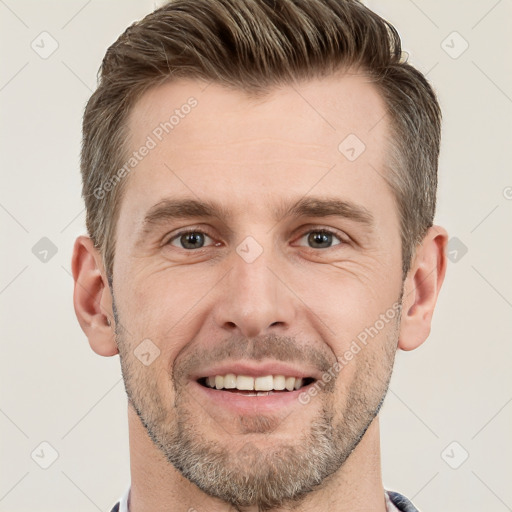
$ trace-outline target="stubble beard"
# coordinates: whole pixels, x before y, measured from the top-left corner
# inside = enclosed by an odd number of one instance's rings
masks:
[[[175,401],[172,409],[164,403],[155,379],[143,372],[130,352],[128,340],[124,340],[117,329],[120,324],[116,317],[116,339],[118,344],[125,387],[129,400],[150,438],[171,465],[206,494],[221,500],[238,510],[244,507],[255,506],[262,512],[301,502],[312,492],[322,487],[343,465],[357,445],[380,410],[388,388],[394,362],[400,314],[386,339],[374,340],[387,345],[384,351],[364,361],[360,360],[343,409],[336,407],[334,392],[320,391],[315,399],[322,400],[322,406],[310,423],[309,429],[301,428],[304,433],[292,442],[277,444],[270,449],[262,449],[253,441],[248,441],[235,453],[231,447],[229,438],[224,444],[208,440],[207,432],[202,432],[197,416],[190,407],[196,402],[183,387],[175,386]],[[258,423],[261,430],[272,431],[280,427],[275,420],[266,416],[251,419],[252,426]],[[244,418],[238,418],[241,425]]]

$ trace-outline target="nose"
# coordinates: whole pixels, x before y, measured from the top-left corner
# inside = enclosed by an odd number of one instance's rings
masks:
[[[268,334],[271,328],[279,328],[285,333],[293,323],[295,314],[294,298],[293,294],[287,286],[283,269],[269,251],[264,251],[252,262],[248,261],[237,252],[233,251],[231,269],[221,285],[221,289],[216,307],[215,321],[217,325],[233,334],[240,334],[246,337],[253,337],[264,334]]]

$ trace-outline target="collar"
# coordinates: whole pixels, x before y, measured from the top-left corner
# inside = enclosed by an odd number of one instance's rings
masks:
[[[385,490],[386,512],[419,512],[413,504],[404,496],[397,492]],[[112,510],[111,512],[129,512],[128,504],[131,486],[130,484],[119,501]]]

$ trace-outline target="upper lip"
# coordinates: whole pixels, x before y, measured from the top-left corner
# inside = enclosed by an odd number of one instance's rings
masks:
[[[197,380],[205,377],[230,374],[250,376],[255,377],[271,375],[275,376],[279,375],[283,375],[284,377],[313,378],[317,380],[320,379],[319,371],[313,368],[284,363],[279,361],[269,362],[259,364],[247,361],[239,361],[235,362],[226,362],[209,367],[201,369],[194,373],[191,378]]]

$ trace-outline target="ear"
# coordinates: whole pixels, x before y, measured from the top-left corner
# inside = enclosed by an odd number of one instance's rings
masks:
[[[403,304],[398,347],[406,351],[414,349],[421,345],[427,338],[430,333],[432,316],[440,289],[444,280],[447,263],[445,251],[448,235],[445,229],[439,226],[431,226],[421,243],[417,247],[413,263],[404,282]]]
[[[118,353],[117,345],[115,339],[115,323],[112,310],[112,298],[101,256],[89,236],[79,236],[75,241],[72,259],[72,271],[75,284],[73,298],[75,311],[79,324],[89,340],[90,346],[97,354],[105,356],[112,356]]]

